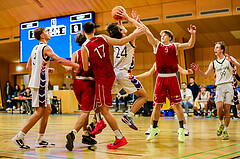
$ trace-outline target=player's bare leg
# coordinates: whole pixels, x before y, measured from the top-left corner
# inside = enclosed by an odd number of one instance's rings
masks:
[[[132,119],[133,118],[135,113],[141,108],[146,101],[147,101],[148,97],[147,93],[144,88],[142,88],[137,91],[133,93],[139,98],[134,102],[134,103],[131,109],[127,114],[122,117],[122,121],[125,123],[131,128],[135,130],[139,130],[138,129],[134,123]]]
[[[122,146],[126,145],[128,143],[118,127],[116,120],[113,116],[109,110],[109,107],[104,105],[103,104],[100,108],[102,114],[106,120],[113,131],[115,135],[116,140],[113,145],[112,143],[106,146],[110,149],[115,149]]]

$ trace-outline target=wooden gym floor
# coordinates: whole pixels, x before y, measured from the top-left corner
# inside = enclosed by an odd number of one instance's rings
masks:
[[[57,159],[72,158],[105,159],[116,158],[129,159],[146,158],[150,159],[167,158],[184,158],[193,159],[203,158],[207,159],[212,158],[240,158],[240,120],[231,120],[230,126],[228,130],[230,138],[228,141],[224,141],[219,137],[216,136],[216,130],[219,124],[218,119],[213,118],[209,119],[190,117],[187,119],[190,136],[186,138],[185,143],[179,143],[177,139],[178,121],[174,118],[160,118],[159,127],[161,131],[159,135],[151,142],[147,142],[144,133],[149,128],[149,117],[134,117],[135,124],[138,126],[139,130],[135,131],[131,129],[121,121],[121,115],[115,115],[122,132],[125,136],[129,143],[125,146],[116,150],[108,150],[106,145],[114,140],[114,134],[108,125],[101,134],[96,137],[97,142],[99,143],[94,146],[89,146],[81,143],[81,138],[82,130],[77,136],[75,142],[75,147],[73,151],[67,151],[65,147],[65,136],[73,127],[79,116],[80,115],[60,115],[50,116],[46,136],[47,140],[56,144],[56,148],[35,148],[34,144],[37,137],[38,129],[38,124],[26,135],[26,140],[31,149],[29,150],[20,150],[12,143],[11,138],[16,135],[26,122],[30,115],[10,114],[0,114],[0,158],[50,158]]]

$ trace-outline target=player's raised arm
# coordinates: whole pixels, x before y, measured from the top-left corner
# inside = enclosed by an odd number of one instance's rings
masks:
[[[199,75],[205,78],[206,78],[211,74],[213,70],[213,66],[212,61],[209,65],[208,69],[205,73],[200,70],[199,65],[198,65],[194,63],[191,64],[191,68],[195,71],[198,72]]]
[[[103,37],[104,35],[104,37],[108,42],[108,44],[113,45],[123,45],[130,41],[131,41],[135,38],[136,38],[144,33],[144,28],[142,27],[135,29],[133,33],[130,34],[130,35],[120,39],[112,38],[106,35],[102,34]]]
[[[77,63],[76,59],[77,61],[77,52],[74,52],[71,58],[71,62],[76,63]],[[72,67],[68,66],[61,65],[65,68],[66,72],[70,73],[71,71],[72,73]]]
[[[27,63],[26,68],[27,70],[31,70],[32,69],[31,60],[31,56],[30,56]]]
[[[140,23],[145,29],[145,34],[149,43],[153,46],[154,50],[155,51],[159,42],[159,40],[153,36],[153,35],[147,26],[145,25],[140,21]]]
[[[152,67],[149,71],[143,73],[136,76],[135,76],[137,79],[142,78],[144,78],[153,74],[156,70],[156,62],[155,62]]]
[[[188,42],[186,43],[176,43],[177,46],[179,50],[184,50],[193,48],[196,40],[196,29],[195,25],[192,25],[191,23],[190,28],[188,28],[188,32],[192,35],[191,36]]]
[[[63,58],[61,58],[54,53],[52,49],[48,46],[47,45],[44,49],[43,53],[51,58],[59,63],[63,65],[74,67],[76,70],[77,71],[79,71],[79,65]]]

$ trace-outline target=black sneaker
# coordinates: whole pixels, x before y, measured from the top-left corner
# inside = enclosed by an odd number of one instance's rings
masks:
[[[97,144],[97,141],[92,138],[89,136],[82,135],[82,143],[85,144],[92,145]]]
[[[24,149],[28,149],[31,148],[27,145],[25,145],[24,137],[23,139],[19,138],[16,136],[13,138],[12,139],[13,143],[15,143],[19,148]]]
[[[72,131],[66,135],[67,143],[66,142],[66,147],[69,151],[73,151],[72,150],[74,147],[73,142],[75,138],[75,136],[73,132]]]
[[[134,123],[132,119],[133,118],[131,118],[126,115],[125,115],[122,117],[122,121],[125,123],[131,128],[135,130],[139,130],[138,129]]]

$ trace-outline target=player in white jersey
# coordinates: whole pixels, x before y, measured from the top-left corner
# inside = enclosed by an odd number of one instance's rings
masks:
[[[22,129],[12,140],[20,148],[25,149],[29,149],[30,147],[24,143],[24,137],[31,128],[40,120],[39,132],[35,147],[54,147],[55,144],[51,144],[44,139],[44,135],[48,120],[48,118],[51,112],[51,107],[50,102],[48,96],[48,79],[49,81],[48,74],[53,73],[54,69],[53,68],[49,68],[49,64],[50,58],[64,65],[74,67],[76,72],[80,70],[79,65],[65,59],[58,57],[53,51],[50,46],[46,45],[50,39],[49,33],[45,27],[39,27],[34,32],[34,37],[39,40],[39,44],[34,47],[30,57],[27,64],[27,69],[32,70],[31,77],[29,84],[32,92],[32,106],[35,107],[35,112],[28,120],[26,124]]]
[[[224,140],[228,140],[229,138],[227,131],[227,127],[229,126],[230,120],[230,106],[232,105],[233,101],[233,97],[234,95],[232,83],[233,83],[233,69],[235,64],[238,68],[240,65],[234,58],[229,56],[229,55],[224,56],[225,48],[225,44],[222,42],[217,42],[215,45],[214,51],[217,58],[216,60],[210,63],[208,69],[205,73],[200,70],[198,65],[194,64],[196,63],[191,64],[192,69],[198,72],[202,77],[206,78],[212,73],[213,69],[215,73],[215,85],[217,86],[216,91],[215,104],[216,102],[217,108],[217,113],[220,121],[220,125],[217,131],[217,136],[219,136],[223,133],[222,138]],[[223,107],[223,103],[225,103],[224,105]]]
[[[132,74],[132,70],[134,66],[135,40],[137,39],[135,39],[121,46],[113,46],[114,52],[114,70],[116,77],[115,81],[112,88],[112,93],[113,99],[117,93],[123,88],[127,93],[128,94],[134,93],[138,98],[134,103],[131,109],[127,114],[122,117],[122,121],[128,125],[131,128],[135,130],[139,130],[138,129],[133,122],[132,118],[133,118],[134,114],[138,111],[147,100],[148,96],[145,90],[141,84]],[[120,39],[125,36],[126,36],[127,32],[126,28],[123,26],[121,21],[119,21],[119,24],[113,23],[108,24],[107,29],[108,34],[109,33],[110,37]],[[141,27],[141,24],[136,21],[138,21],[138,17],[136,13],[137,12],[132,12],[132,14],[133,18],[130,18],[125,12],[121,12],[119,16],[123,19],[127,20],[133,24],[137,27]]]

